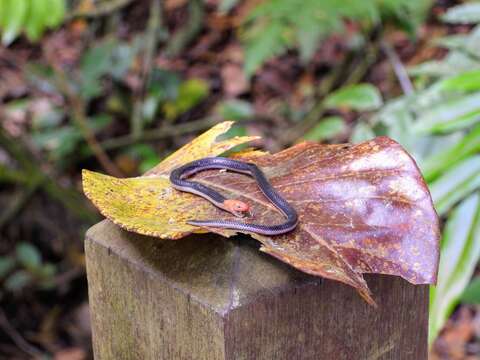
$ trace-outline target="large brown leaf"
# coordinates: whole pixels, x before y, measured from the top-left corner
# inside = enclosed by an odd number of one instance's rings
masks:
[[[377,273],[397,275],[415,284],[435,284],[439,254],[439,223],[427,188],[415,163],[400,145],[385,136],[357,145],[321,145],[313,143],[303,143],[273,155],[246,152],[239,157],[255,163],[264,171],[272,185],[292,204],[299,214],[299,224],[295,230],[284,235],[270,237],[250,234],[262,243],[262,250],[305,272],[340,281],[355,287],[370,304],[374,303],[362,273]],[[83,178],[86,193],[105,215],[121,226],[141,233],[160,236],[167,233],[172,238],[178,238],[198,229],[177,223],[189,219],[232,218],[228,214],[216,208],[201,198],[172,190],[156,192],[155,186],[168,186],[167,178],[172,167],[160,164],[145,177],[132,179],[117,179],[89,173]],[[243,200],[252,206],[254,216],[246,221],[271,225],[283,221],[282,217],[261,192],[253,179],[241,174],[211,170],[196,175],[195,180],[215,189],[229,197]],[[152,219],[145,221],[146,209],[155,208],[157,218],[170,216],[168,221],[162,221],[159,228]],[[127,223],[136,212],[142,218],[143,227],[131,228]],[[109,193],[108,209],[97,202],[102,193]],[[210,231],[230,236],[234,231],[211,228]],[[127,207],[131,210],[128,217],[122,215]],[[180,218],[171,217],[172,209]],[[172,228],[177,230],[172,237]]]

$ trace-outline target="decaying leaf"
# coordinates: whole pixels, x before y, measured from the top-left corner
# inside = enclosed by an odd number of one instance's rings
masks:
[[[283,235],[271,237],[249,234],[262,243],[262,250],[305,272],[343,282],[356,288],[368,303],[375,304],[362,273],[380,273],[400,276],[414,284],[431,284],[436,282],[439,252],[439,223],[428,190],[414,161],[399,144],[385,136],[357,145],[323,145],[305,142],[273,155],[245,150],[236,157],[253,162],[263,170],[271,183],[299,213],[299,224],[295,230]],[[235,231],[220,229],[202,229],[185,224],[186,219],[226,219],[232,216],[199,197],[177,191],[171,188],[168,178],[170,171],[181,164],[207,156],[216,156],[237,145],[252,140],[248,136],[218,142],[214,139],[230,127],[231,123],[221,123],[172,155],[141,178],[119,179],[84,170],[83,179],[85,193],[106,217],[127,230],[163,238],[177,239],[194,232],[212,231],[225,236],[234,235]],[[253,216],[245,221],[270,224],[283,221],[282,216],[262,194],[254,180],[244,175],[212,169],[196,175],[195,180],[221,192],[228,197],[243,200],[253,208]]]

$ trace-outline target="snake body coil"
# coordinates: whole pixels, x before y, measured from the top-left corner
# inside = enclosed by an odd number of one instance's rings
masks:
[[[184,165],[172,171],[170,175],[170,181],[173,187],[181,191],[192,193],[203,197],[218,207],[231,212],[236,215],[239,216],[235,211],[226,206],[230,202],[235,202],[235,200],[229,200],[217,192],[200,183],[184,179],[200,171],[211,169],[226,169],[234,172],[247,174],[253,177],[256,181],[263,194],[284,214],[287,220],[281,224],[271,226],[223,220],[189,220],[188,223],[196,226],[225,228],[267,235],[279,235],[290,231],[294,229],[298,222],[298,217],[296,212],[289,203],[276,192],[268,181],[263,173],[256,165],[226,158],[220,157],[211,157],[194,161]]]

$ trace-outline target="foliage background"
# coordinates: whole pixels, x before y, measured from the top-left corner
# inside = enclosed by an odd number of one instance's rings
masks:
[[[90,333],[82,238],[87,227],[99,220],[99,216],[81,194],[80,170],[85,167],[118,176],[137,176],[201,132],[226,118],[238,122],[228,135],[263,135],[263,140],[255,145],[274,152],[303,139],[325,142],[358,142],[379,135],[387,135],[398,141],[413,154],[427,180],[439,214],[444,222],[439,284],[431,289],[430,332],[431,358],[460,359],[480,356],[479,325],[480,280],[476,277],[480,246],[480,27],[480,4],[476,2],[392,0],[302,0],[141,0],[0,0],[0,119],[0,355],[7,358],[31,358],[82,359],[91,357]]]

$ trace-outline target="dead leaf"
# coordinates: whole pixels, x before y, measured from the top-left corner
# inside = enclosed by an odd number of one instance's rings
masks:
[[[165,10],[170,11],[177,9],[186,5],[187,1],[188,0],[166,0],[165,3]]]
[[[431,356],[432,359],[442,359],[463,360],[468,358],[467,350],[467,346],[474,338],[475,333],[473,319],[473,312],[466,306],[461,306],[458,311],[448,322],[442,332],[442,333],[436,340],[432,347]]]
[[[249,83],[246,77],[243,69],[241,65],[228,63],[230,64],[226,64],[222,67],[221,74],[223,83],[224,91],[226,95],[231,97],[235,97],[245,92],[248,88]]]
[[[87,358],[87,354],[84,350],[80,348],[73,347],[71,348],[67,348],[55,353],[54,358],[54,360],[83,360]]]
[[[262,243],[262,250],[305,272],[343,282],[356,288],[369,304],[375,304],[362,273],[380,273],[400,276],[415,284],[430,284],[436,282],[439,251],[439,225],[429,192],[414,161],[399,144],[385,136],[357,145],[322,145],[314,143],[302,143],[276,154],[242,153],[241,158],[255,163],[263,170],[271,183],[295,208],[299,215],[299,224],[295,230],[287,234],[271,237],[249,234]],[[207,156],[216,156],[236,145],[252,140],[245,136],[215,143],[215,138],[229,128],[232,123],[221,123],[173,154],[143,177],[127,179],[119,179],[84,170],[83,179],[85,193],[106,217],[127,230],[163,238],[177,239],[193,232],[208,231],[184,224],[187,219],[232,218],[200,197],[176,191],[170,187],[168,177],[171,170],[180,165]],[[271,225],[283,221],[282,216],[264,197],[252,178],[239,174],[211,170],[196,175],[195,180],[222,192],[231,198],[237,198],[249,203],[255,215],[246,221]],[[232,236],[236,231],[212,228],[207,230],[226,236]]]

